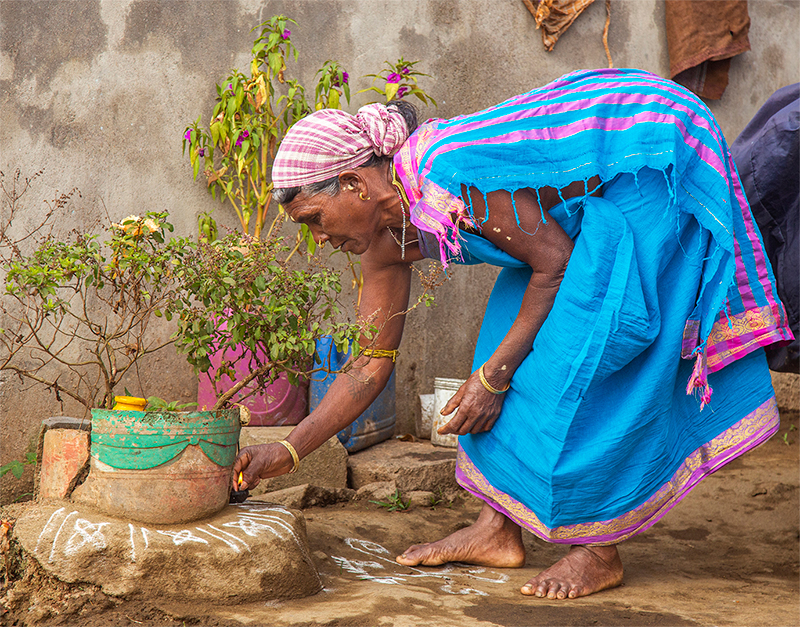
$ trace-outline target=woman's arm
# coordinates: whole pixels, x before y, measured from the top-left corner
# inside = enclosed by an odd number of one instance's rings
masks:
[[[496,389],[504,389],[518,367],[531,350],[534,339],[551,309],[562,280],[573,246],[572,241],[547,211],[541,209],[535,193],[527,189],[515,191],[513,205],[511,193],[504,191],[491,192],[485,196],[474,188],[464,191],[465,201],[469,200],[483,237],[490,241],[513,257],[528,264],[533,272],[523,298],[520,311],[510,330],[484,366],[484,375],[489,384]],[[440,433],[466,434],[487,431],[494,425],[502,406],[503,395],[490,393],[482,383],[476,370],[441,411],[446,415],[459,408],[455,417],[440,429]],[[542,204],[548,206],[556,203],[543,198]]]
[[[411,271],[410,262],[422,258],[418,251],[407,248],[405,260],[401,260],[399,248],[387,231],[383,231],[360,258],[364,282],[359,312],[362,317],[367,318],[380,330],[372,345],[377,349],[396,349],[400,344],[410,292]],[[394,366],[391,358],[372,358],[360,357],[348,373],[337,376],[317,408],[292,430],[287,439],[295,448],[301,459],[359,417],[378,396],[388,381]],[[293,462],[288,450],[279,444],[265,444],[243,448],[234,465],[234,485],[241,471],[243,476],[242,487],[253,488],[263,479],[284,474],[291,470]],[[361,345],[367,345],[370,341],[364,340]]]

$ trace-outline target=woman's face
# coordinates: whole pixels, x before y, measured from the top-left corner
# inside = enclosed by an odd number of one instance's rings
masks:
[[[323,193],[308,196],[301,191],[285,208],[292,220],[307,225],[316,241],[320,244],[330,241],[334,248],[360,255],[367,250],[373,238],[380,228],[380,213],[374,203],[369,200],[361,200],[355,191],[343,188],[334,197]]]

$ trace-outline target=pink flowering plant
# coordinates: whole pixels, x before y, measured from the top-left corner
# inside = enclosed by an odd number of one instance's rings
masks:
[[[316,74],[313,91],[289,76],[288,64],[299,56],[291,37],[295,22],[284,16],[275,16],[258,26],[248,75],[236,69],[216,86],[217,100],[207,126],[202,124],[202,116],[184,129],[183,144],[196,180],[202,173],[212,196],[235,209],[242,231],[222,235],[210,213],[203,213],[198,220],[200,242],[184,259],[184,292],[178,300],[178,330],[174,336],[176,347],[196,370],[208,376],[217,394],[217,408],[230,401],[253,380],[260,390],[284,372],[291,382],[322,365],[312,363],[316,338],[331,335],[336,348],[357,357],[365,347],[359,341],[372,341],[376,330],[369,320],[341,322],[339,275],[313,256],[317,245],[305,224],[289,236],[283,234],[287,216],[281,206],[268,217],[273,188],[271,167],[278,148],[290,126],[316,109],[342,108],[343,100],[350,104],[350,75],[340,63],[329,59]],[[412,93],[425,102],[434,102],[416,86],[415,64],[401,60],[393,68],[399,76],[396,87],[380,92],[393,98]],[[249,375],[243,378],[236,377],[236,364],[246,359]],[[355,284],[360,287],[360,278],[351,264]],[[226,378],[237,381],[228,388]]]
[[[357,93],[372,91],[379,94],[388,102],[394,99],[401,99],[407,96],[414,96],[427,105],[431,104],[438,106],[435,100],[418,85],[418,77],[430,75],[418,71],[413,67],[420,61],[406,61],[402,57],[394,63],[385,62],[386,67],[377,74],[366,74],[373,79],[373,85],[367,89],[361,90]]]
[[[328,60],[317,73],[318,81],[315,93],[315,109],[320,110],[324,108],[340,109],[340,99],[343,94],[349,105],[350,99],[349,74],[337,61]]]
[[[212,196],[230,204],[236,212],[243,234],[251,234],[257,238],[264,236],[275,227],[275,220],[283,218],[281,209],[269,225],[267,219],[273,189],[269,171],[280,142],[290,126],[313,110],[307,101],[304,85],[287,76],[287,59],[297,59],[299,53],[292,43],[290,27],[296,22],[284,16],[274,16],[254,29],[261,31],[253,43],[249,77],[239,70],[234,70],[216,87],[217,99],[208,127],[202,127],[202,116],[184,130],[183,149],[188,155],[196,179],[202,171]],[[318,74],[320,78],[315,91],[316,108],[339,107],[339,98],[342,92],[349,101],[347,74],[336,62],[329,61]]]

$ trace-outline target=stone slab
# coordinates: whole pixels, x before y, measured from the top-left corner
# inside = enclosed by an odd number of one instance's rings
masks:
[[[379,482],[394,482],[396,486],[403,494],[413,491],[448,491],[459,490],[455,478],[456,450],[432,446],[431,442],[408,442],[392,439],[351,455],[348,460],[348,471],[349,487],[357,490],[369,484]]]
[[[215,516],[189,524],[168,526],[146,525],[112,517],[91,508],[61,501],[35,505],[16,521],[13,532],[25,552],[54,577],[68,583],[84,582],[100,586],[104,593],[115,596],[142,594],[150,598],[188,602],[230,604],[304,597],[317,593],[323,587],[308,548],[305,521],[301,513],[279,505],[263,503],[247,503],[229,506]]]
[[[265,502],[278,504],[294,509],[305,509],[317,506],[324,506],[352,500],[357,491],[346,488],[329,488],[305,484],[300,486],[295,486],[276,491],[270,492],[250,498],[247,502]]]
[[[255,488],[250,490],[252,497],[266,493],[306,484],[320,487],[335,488],[347,488],[347,467],[348,453],[335,436],[301,460],[297,472],[263,480]],[[240,436],[240,448],[253,445],[275,442],[286,438],[294,427],[287,426],[283,427],[243,427]]]
[[[38,498],[43,499],[62,499],[67,497],[73,482],[89,460],[89,444],[90,436],[88,431],[68,428],[64,429],[54,429],[50,428],[44,435],[38,491]]]
[[[379,481],[361,486],[356,492],[355,497],[358,500],[386,500],[396,493],[397,487],[394,481]]]
[[[66,416],[54,416],[42,420],[42,426],[46,429],[78,429],[91,432],[91,418],[78,418]]]

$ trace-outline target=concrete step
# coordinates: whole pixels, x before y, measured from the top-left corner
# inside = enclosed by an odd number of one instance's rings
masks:
[[[324,488],[343,489],[347,487],[347,452],[335,435],[301,461],[297,472],[263,480],[250,492],[253,496],[307,484]],[[240,449],[247,446],[275,442],[285,439],[294,428],[293,426],[282,426],[280,427],[243,427],[240,436]]]
[[[357,490],[369,484],[380,482],[393,482],[403,494],[414,491],[443,492],[451,492],[459,489],[455,479],[456,450],[434,446],[428,441],[405,442],[395,439],[391,439],[349,456],[347,460],[348,472],[348,487]]]

